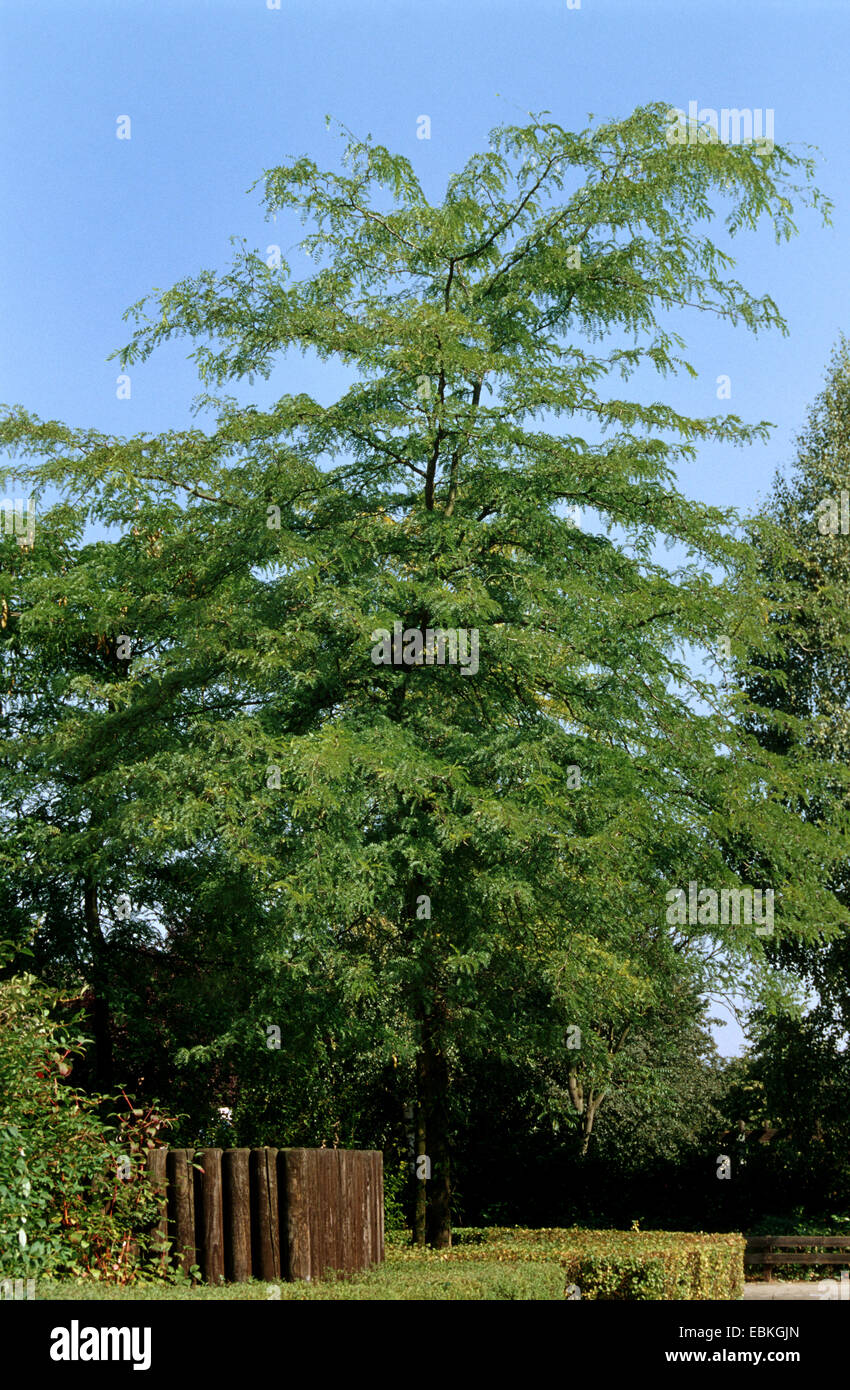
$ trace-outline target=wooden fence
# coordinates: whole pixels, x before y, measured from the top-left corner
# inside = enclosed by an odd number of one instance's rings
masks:
[[[319,1278],[331,1268],[348,1273],[373,1267],[385,1258],[382,1152],[335,1149],[207,1149],[200,1151],[160,1148],[148,1152],[147,1167],[164,1202],[157,1232],[170,1240],[185,1270],[197,1263],[207,1283],[238,1282],[252,1277],[269,1281]]]
[[[850,1237],[832,1236],[768,1236],[764,1237],[749,1237],[746,1244],[745,1266],[761,1266],[766,1269],[768,1282],[772,1279],[772,1269],[781,1265],[840,1266],[846,1269],[850,1264]]]

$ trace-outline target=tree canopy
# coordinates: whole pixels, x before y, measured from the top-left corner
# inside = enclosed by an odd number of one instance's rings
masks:
[[[312,1124],[329,1123],[338,1067],[363,1068],[396,1108],[414,1102],[416,1145],[433,1172],[418,1188],[417,1237],[449,1241],[454,1077],[479,1059],[533,1067],[540,1106],[590,1130],[628,1036],[676,993],[747,973],[773,980],[766,938],[751,925],[697,919],[671,923],[665,894],[690,884],[775,891],[777,935],[804,940],[846,918],[823,870],[840,852],[827,825],[796,818],[806,773],[748,723],[751,698],[695,671],[689,652],[715,649],[720,632],[759,643],[765,615],[733,515],[686,498],[675,472],[707,440],[742,447],[767,431],[729,414],[695,419],[644,395],[643,373],[692,372],[676,322],[694,309],[757,331],[784,325],[772,299],[747,292],[706,230],[719,215],[732,235],[768,219],[780,240],[793,234],[795,205],[827,208],[812,184],[812,162],[785,149],[668,141],[668,108],[657,104],[575,134],[544,118],[498,130],[432,204],[408,161],[367,140],[348,139],[339,173],[300,158],[263,178],[267,214],[301,213],[314,273],[301,280],[242,244],[226,272],[208,270],[135,305],[122,365],[140,363],[168,340],[188,339],[200,379],[197,427],[120,438],[7,409],[0,437],[41,506],[34,546],[3,542],[2,873],[9,876],[17,934],[88,983],[98,1008],[97,1067],[106,1080],[121,1021],[144,1012],[133,980],[168,991],[170,1015],[156,1022],[164,1055],[210,1065],[249,1112],[268,1075],[313,1096]],[[294,390],[261,408],[224,391],[295,375],[298,352],[341,365],[351,381],[331,404]],[[365,1112],[354,1107],[335,1134],[356,1138]]]

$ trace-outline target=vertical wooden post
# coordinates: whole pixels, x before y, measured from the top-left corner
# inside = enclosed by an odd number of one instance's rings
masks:
[[[357,1197],[360,1228],[359,1248],[358,1253],[360,1269],[367,1269],[376,1263],[375,1252],[373,1181],[374,1155],[370,1152],[358,1152],[356,1156],[359,1182]]]
[[[152,1233],[154,1246],[164,1246],[168,1238],[166,1169],[167,1151],[166,1146],[147,1150],[145,1164],[151,1185],[156,1193],[160,1211],[159,1217]],[[167,1258],[167,1251],[163,1249],[159,1262],[161,1268],[165,1265]]]
[[[234,1282],[243,1282],[249,1280],[252,1274],[251,1245],[250,1173],[250,1149],[228,1149],[223,1155],[224,1204],[225,1224],[225,1253],[228,1278]]]
[[[331,1269],[340,1270],[342,1263],[341,1234],[341,1213],[339,1207],[339,1165],[336,1151],[331,1149],[322,1149],[315,1152],[319,1167],[321,1187],[321,1203],[316,1214],[321,1223],[324,1236],[322,1258],[322,1267],[316,1274],[320,1279],[325,1272]]]
[[[266,1147],[251,1152],[255,1245],[257,1256],[255,1272],[258,1278],[274,1281],[280,1278],[280,1245],[276,1164],[277,1149]]]
[[[366,1244],[367,1226],[365,1208],[365,1186],[362,1154],[358,1151],[347,1151],[346,1156],[350,1174],[349,1198],[352,1212],[350,1267],[354,1270],[364,1269],[368,1262],[366,1258]]]
[[[371,1268],[380,1262],[378,1246],[377,1224],[378,1220],[377,1205],[381,1199],[376,1184],[376,1157],[374,1152],[370,1151],[362,1154],[364,1185],[363,1210],[366,1228],[364,1258],[364,1267]]]
[[[302,1149],[284,1150],[286,1185],[285,1205],[286,1219],[286,1235],[288,1250],[288,1277],[293,1280],[299,1279],[310,1280],[312,1273],[312,1259],[309,1196],[309,1153]]]
[[[200,1184],[201,1206],[199,1229],[202,1248],[201,1265],[206,1282],[213,1285],[223,1283],[225,1274],[223,1216],[222,1175],[222,1149],[209,1148],[202,1151],[201,1162],[202,1171]]]
[[[375,1234],[375,1264],[383,1263],[385,1256],[385,1236],[384,1223],[385,1219],[384,1204],[383,1151],[379,1150],[374,1152],[374,1182],[376,1221]]]
[[[278,1224],[280,1247],[280,1260],[281,1278],[285,1281],[291,1280],[288,1225],[287,1150],[277,1150],[276,1169],[278,1201]]]
[[[167,1153],[167,1171],[169,1186],[169,1206],[174,1238],[174,1249],[185,1272],[189,1272],[190,1266],[196,1262],[196,1252],[194,1210],[193,1150],[175,1149]]]
[[[337,1197],[340,1215],[339,1226],[339,1253],[341,1261],[340,1266],[347,1274],[359,1269],[359,1228],[362,1222],[362,1212],[356,1208],[356,1182],[354,1176],[353,1151],[337,1149],[338,1170]]]
[[[197,1261],[207,1282],[242,1281],[254,1276],[263,1279],[317,1279],[332,1268],[345,1272],[377,1266],[384,1258],[382,1154],[378,1151],[245,1149],[233,1150],[206,1149],[199,1155],[203,1173],[194,1171],[194,1150],[167,1150],[163,1147],[148,1152],[145,1163],[156,1191],[165,1196],[155,1234],[171,1236],[171,1247],[187,1273]]]
[[[427,1126],[423,1099],[427,1088],[427,1071],[424,1057],[421,1051],[417,1058],[417,1085],[419,1098],[417,1102],[415,1123],[416,1131],[415,1149],[417,1159],[428,1155]],[[417,1245],[425,1246],[426,1240],[427,1208],[427,1181],[416,1177],[416,1163],[414,1163],[413,1181],[414,1197],[414,1240]]]

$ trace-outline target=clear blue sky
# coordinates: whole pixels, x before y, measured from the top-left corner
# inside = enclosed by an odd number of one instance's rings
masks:
[[[578,10],[559,0],[285,0],[275,10],[264,0],[0,0],[0,245],[4,330],[0,336],[0,400],[22,403],[44,416],[124,434],[184,426],[196,382],[182,344],[132,372],[132,399],[116,399],[117,364],[104,359],[130,335],[120,316],[130,303],[205,266],[226,265],[233,234],[262,249],[277,241],[297,274],[296,229],[266,223],[251,183],[267,168],[305,152],[327,166],[336,164],[340,142],[325,129],[325,113],[411,158],[433,198],[451,171],[485,143],[490,128],[544,109],[568,129],[586,126],[588,116],[624,116],[640,103],[660,100],[679,107],[774,109],[776,142],[820,147],[819,184],[836,203],[832,229],[805,214],[797,240],[777,248],[768,232],[740,240],[738,276],[749,289],[772,294],[791,332],[754,338],[696,315],[682,323],[700,381],[660,389],[696,415],[716,412],[716,376],[731,376],[731,409],[746,419],[768,419],[777,425],[771,443],[742,452],[708,447],[680,481],[693,496],[747,510],[767,491],[775,467],[787,462],[837,335],[850,329],[850,81],[850,3],[840,0],[582,0]],[[285,389],[324,391],[309,363]],[[731,1026],[720,1036],[723,1051],[734,1051],[739,1035]],[[417,117],[430,116],[431,140],[417,140]],[[130,116],[132,139],[116,139],[116,120]]]

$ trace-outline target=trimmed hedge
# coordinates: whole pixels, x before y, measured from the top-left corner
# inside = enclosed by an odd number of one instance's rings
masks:
[[[582,1299],[611,1300],[738,1300],[744,1295],[744,1237],[737,1234],[551,1229],[493,1228],[462,1228],[455,1233],[452,1250],[434,1253],[434,1257],[447,1263],[460,1264],[495,1261],[507,1264],[557,1263],[564,1272],[565,1284],[578,1284]],[[421,1250],[395,1251],[392,1258],[422,1258]]]

